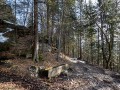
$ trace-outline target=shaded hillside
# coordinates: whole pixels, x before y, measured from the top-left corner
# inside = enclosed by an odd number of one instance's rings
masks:
[[[18,89],[23,90],[66,90],[120,90],[120,74],[115,72],[110,71],[99,67],[88,64],[78,62],[70,59],[72,58],[65,55],[62,53],[60,53],[59,58],[60,56],[60,60],[56,61],[57,56],[57,52],[55,51],[56,52],[51,51],[55,49],[53,49],[48,45],[44,43],[43,45],[44,47],[43,49],[44,53],[40,54],[42,58],[39,64],[34,62],[30,59],[26,59],[26,55],[31,53],[32,43],[32,37],[28,35],[29,36],[22,37],[18,39],[18,42],[15,47],[14,44],[9,50],[14,53],[18,56],[16,59],[12,59],[6,60],[1,62],[0,69],[1,67],[0,74],[0,89],[2,89],[7,88],[5,87],[11,88],[14,90]],[[65,75],[64,73],[56,77],[50,79],[44,78],[31,78],[29,74],[28,68],[32,65],[42,67],[49,68],[63,64],[65,64],[65,63],[69,64],[70,68]],[[21,58],[21,56],[24,56],[24,58]],[[7,84],[7,86],[4,85]],[[17,59],[20,58],[22,59]]]
[[[5,64],[0,65],[1,70],[0,71],[0,89],[8,88],[13,88],[11,89],[15,90],[18,88],[19,88],[18,90],[22,88],[22,90],[58,90],[120,90],[120,74],[118,73],[103,69],[99,67],[87,64],[79,63],[70,64],[71,69],[70,70],[69,69],[67,74],[62,74],[59,76],[51,79],[41,78],[30,78],[27,74],[27,69],[31,64],[34,65],[35,65],[32,61],[28,60],[8,60],[10,61]],[[51,63],[52,66],[52,62],[57,62],[53,60],[52,61],[51,60],[47,61],[47,63]],[[41,63],[42,64],[35,64],[41,66],[46,65]],[[12,66],[10,66],[10,64],[15,64]],[[6,82],[6,86],[4,85]],[[7,90],[9,89],[5,89]],[[55,66],[55,63],[54,64]]]

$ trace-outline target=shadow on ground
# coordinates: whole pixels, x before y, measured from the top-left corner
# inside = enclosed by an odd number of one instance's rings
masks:
[[[15,84],[19,86],[25,88],[23,89],[34,90],[44,90],[42,89],[47,90],[48,90],[48,88],[49,84],[48,86],[46,82],[45,84],[45,79],[43,80],[32,78],[25,76],[24,77],[16,75],[12,75],[2,72],[0,72],[0,83],[5,83],[10,82]]]

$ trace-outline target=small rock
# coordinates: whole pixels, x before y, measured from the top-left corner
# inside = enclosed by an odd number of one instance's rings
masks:
[[[32,58],[32,54],[27,54],[26,57],[26,59],[28,59]]]
[[[93,74],[93,77],[99,81],[103,81],[103,76],[105,75],[101,74]]]
[[[106,83],[112,83],[113,80],[106,78],[102,80]]]
[[[109,76],[105,76],[103,80],[105,83],[112,83],[113,82],[113,78],[112,78]]]
[[[39,69],[38,67],[34,66],[30,66],[28,69],[31,77],[38,77]]]
[[[40,70],[45,69],[45,66],[40,66],[39,68]]]
[[[80,63],[86,64],[85,63],[87,62],[80,60],[77,61]]]

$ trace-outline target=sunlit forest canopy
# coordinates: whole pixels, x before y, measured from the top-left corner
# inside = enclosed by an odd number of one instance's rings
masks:
[[[0,90],[61,90],[120,90],[120,0],[0,0]]]

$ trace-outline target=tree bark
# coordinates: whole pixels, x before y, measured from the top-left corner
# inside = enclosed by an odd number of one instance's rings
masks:
[[[50,19],[50,15],[49,12],[50,14],[49,9],[50,9],[49,6],[49,0],[47,0],[47,38],[49,46],[50,44],[50,28],[49,30],[50,26],[50,22],[49,24]]]
[[[98,49],[97,54],[98,52],[97,59],[97,65],[101,64],[100,63],[100,61],[99,57],[100,55],[99,56],[100,53],[100,43],[99,36],[100,38],[99,32],[100,30],[98,28]]]
[[[38,54],[39,48],[38,35],[38,0],[34,0],[34,50],[33,57],[33,61],[39,62],[39,55]]]

